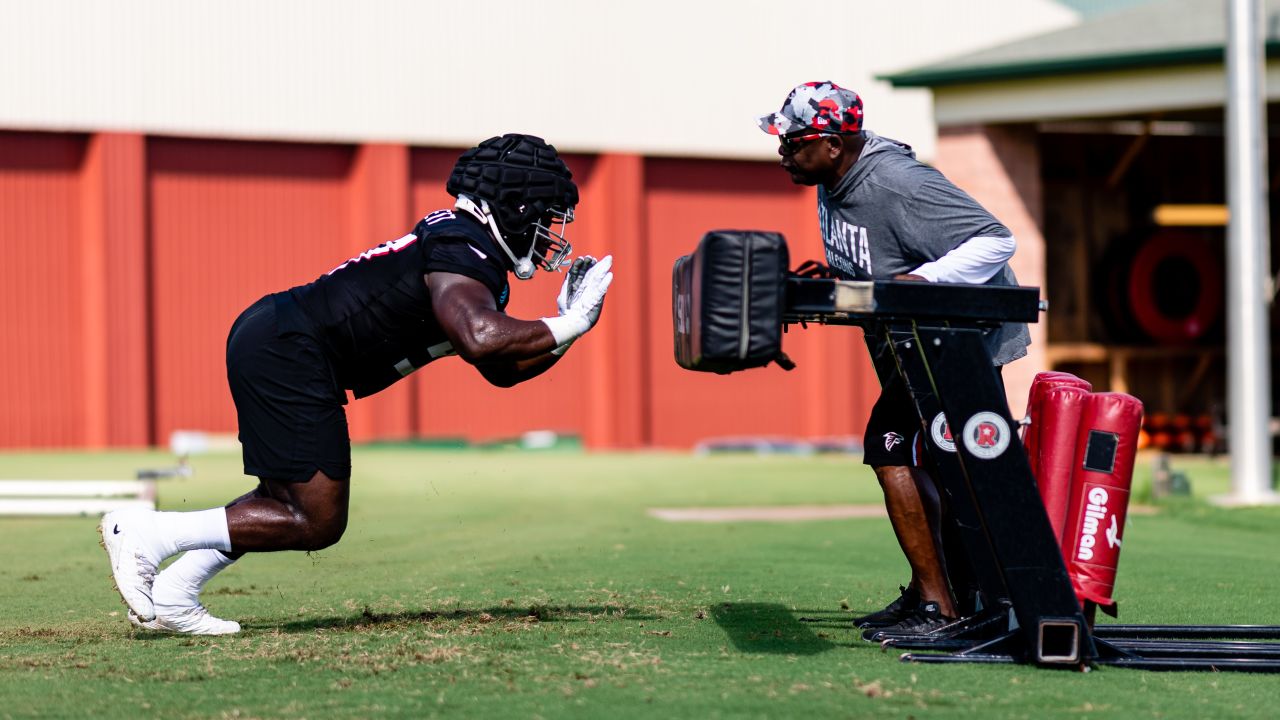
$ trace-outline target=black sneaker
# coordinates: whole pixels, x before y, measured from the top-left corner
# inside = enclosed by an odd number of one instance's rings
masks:
[[[862,629],[875,628],[881,628],[895,625],[911,616],[917,609],[920,603],[920,596],[914,588],[900,586],[901,595],[882,610],[854,618],[852,623],[857,627]]]
[[[955,622],[956,618],[949,618],[941,614],[939,605],[935,602],[924,602],[919,604],[913,613],[895,625],[878,628],[869,628],[864,631],[863,636],[865,640],[878,641],[888,636],[912,636],[927,635]]]

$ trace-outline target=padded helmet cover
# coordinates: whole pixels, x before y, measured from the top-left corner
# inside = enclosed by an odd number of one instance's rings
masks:
[[[539,137],[521,134],[508,134],[488,139],[463,153],[454,166],[445,188],[454,197],[464,194],[478,200],[485,200],[503,233],[508,236],[532,239],[533,224],[545,218],[551,210],[566,212],[578,204],[579,194],[571,172],[552,146]]]

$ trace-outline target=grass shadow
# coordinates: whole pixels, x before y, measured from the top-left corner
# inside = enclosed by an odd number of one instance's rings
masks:
[[[852,621],[854,613],[848,610],[837,610],[839,611],[808,609],[799,608],[792,611],[798,621],[808,627],[825,628],[846,631],[855,630]]]
[[[558,606],[536,605],[528,608],[501,607],[479,608],[457,608],[439,611],[429,610],[386,612],[378,612],[366,607],[360,612],[345,616],[312,617],[280,623],[268,622],[250,622],[243,625],[247,629],[293,633],[308,632],[320,629],[343,630],[359,630],[375,627],[390,627],[445,622],[486,624],[490,623],[577,622],[606,619],[642,622],[656,617],[617,606]]]
[[[835,643],[820,634],[816,634],[798,619],[792,611],[782,605],[767,603],[724,603],[711,608],[711,615],[715,621],[726,633],[736,648],[742,652],[799,655],[815,655],[836,648]]]

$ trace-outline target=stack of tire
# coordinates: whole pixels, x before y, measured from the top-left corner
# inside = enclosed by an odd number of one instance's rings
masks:
[[[1219,438],[1210,415],[1169,414],[1156,412],[1145,417],[1139,439],[1139,448],[1150,448],[1173,453],[1204,453],[1213,454],[1221,451]]]
[[[1149,342],[1160,345],[1181,346],[1197,345],[1221,332],[1224,300],[1223,247],[1207,233],[1178,228],[1161,228],[1137,242],[1117,241],[1099,269],[1103,318],[1110,329],[1113,341],[1123,344],[1143,344]]]

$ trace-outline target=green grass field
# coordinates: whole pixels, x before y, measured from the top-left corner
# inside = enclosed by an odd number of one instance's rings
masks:
[[[846,619],[884,604],[909,576],[885,518],[796,522],[668,523],[645,514],[652,507],[879,503],[875,479],[853,458],[491,452],[358,448],[350,528],[340,544],[322,552],[249,556],[214,581],[204,596],[213,613],[241,621],[246,631],[226,638],[188,638],[133,632],[112,588],[93,519],[0,519],[0,717],[240,718],[516,717],[1273,718],[1280,700],[1280,678],[1273,675],[1144,672],[1107,668],[1087,673],[1008,666],[912,666],[858,638]],[[1280,623],[1280,508],[1223,510],[1185,499],[1128,519],[1117,591],[1122,621],[1141,623]],[[5,477],[128,478],[137,467],[164,465],[161,454],[11,454],[2,456]],[[198,509],[221,503],[251,487],[234,454],[196,457],[196,477],[163,484],[160,503],[165,510]],[[1198,496],[1225,492],[1228,474],[1222,461],[1181,460]],[[1139,460],[1140,498],[1149,462]]]

